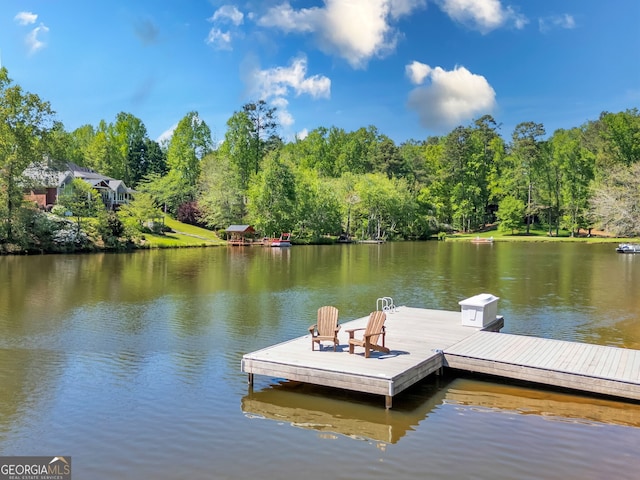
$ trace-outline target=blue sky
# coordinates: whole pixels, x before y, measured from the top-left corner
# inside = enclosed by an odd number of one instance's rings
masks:
[[[508,140],[516,124],[526,121],[542,122],[548,134],[559,128],[571,128],[598,117],[602,111],[616,112],[640,106],[640,0],[327,0],[321,1],[269,0],[225,1],[203,0],[116,0],[104,1],[46,0],[3,0],[0,9],[0,58],[15,83],[49,101],[68,131],[85,124],[97,125],[101,119],[112,123],[119,112],[132,113],[143,121],[151,138],[165,137],[184,115],[195,110],[210,127],[216,142],[224,139],[227,119],[247,102],[263,99],[278,109],[281,135],[288,141],[320,126],[335,126],[350,131],[373,125],[398,144],[409,139],[421,140],[446,133],[489,112],[501,126],[500,133]]]

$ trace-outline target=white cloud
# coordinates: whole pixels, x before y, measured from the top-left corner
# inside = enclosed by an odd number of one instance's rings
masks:
[[[168,143],[172,137],[174,132],[178,125],[178,123],[175,123],[170,127],[162,133],[160,135],[156,140],[157,143],[161,144]]]
[[[238,26],[243,23],[244,15],[235,6],[231,5],[224,5],[214,12],[213,16],[209,20],[216,23],[218,21],[223,22],[227,21],[232,23],[233,25]]]
[[[295,11],[289,3],[285,2],[280,5],[271,8],[265,15],[258,19],[258,24],[267,27],[276,27],[281,29],[286,32],[311,32],[315,30],[317,25],[321,25],[324,17],[324,10],[318,7],[300,9],[299,11]]]
[[[26,36],[25,40],[30,54],[33,54],[45,47],[46,43],[41,40],[40,36],[45,34],[49,32],[49,28],[43,24],[41,24],[35,28]]]
[[[521,30],[528,22],[525,16],[518,13],[510,6],[504,7],[499,0],[440,0],[439,4],[442,10],[453,20],[468,26],[479,31],[484,34],[503,26],[510,24]]]
[[[304,56],[293,59],[290,67],[276,67],[271,69],[263,70],[256,69],[252,72],[251,79],[251,90],[258,95],[259,98],[264,99],[275,97],[284,97],[292,91],[297,96],[303,94],[307,94],[315,98],[326,98],[330,97],[331,80],[327,77],[321,75],[307,76],[307,60]]]
[[[15,21],[20,25],[30,25],[35,23],[38,17],[38,15],[31,12],[22,11],[24,12],[19,12],[14,18]]]
[[[575,20],[573,16],[569,14],[564,14],[560,15],[556,15],[543,18],[539,18],[539,28],[541,32],[546,32],[554,28],[571,29],[576,28],[576,24]]]
[[[278,119],[280,124],[284,127],[288,127],[292,125],[295,121],[293,117],[289,111],[284,109],[282,110],[277,110]]]
[[[279,124],[285,128],[291,126],[295,121],[292,115],[288,110],[289,103],[287,99],[283,97],[276,97],[270,100],[270,105],[276,108],[276,114]]]
[[[421,63],[430,71],[423,79],[430,78],[430,84],[418,87],[410,92],[408,100],[408,107],[417,112],[421,123],[426,128],[441,131],[457,125],[478,115],[490,113],[496,105],[495,96],[495,91],[483,76],[474,74],[463,67],[455,67],[452,71],[447,71],[439,67],[432,68]]]
[[[279,67],[263,70],[255,68],[250,71],[248,79],[250,94],[268,102],[276,108],[279,122],[284,127],[290,127],[295,121],[288,109],[289,102],[286,97],[291,94],[298,96],[305,94],[315,98],[330,98],[331,80],[327,77],[320,75],[307,76],[307,58],[302,56],[293,59],[288,67]]]
[[[426,0],[325,0],[325,6],[294,10],[287,1],[272,8],[257,21],[260,26],[279,28],[285,32],[310,33],[314,35],[320,49],[329,54],[335,54],[345,59],[353,68],[363,68],[373,56],[381,57],[395,49],[399,33],[392,27],[390,21],[409,14],[414,10],[425,5]]]
[[[410,79],[412,83],[418,85],[422,83],[432,70],[430,66],[417,61],[413,61],[413,62],[405,67],[405,71],[407,75]]]
[[[222,50],[232,50],[231,41],[232,43],[232,34],[228,31],[224,32],[219,29],[214,27],[210,30],[207,38],[206,43],[217,49]]]
[[[277,97],[272,100],[271,103],[274,107],[281,108],[287,108],[289,101],[282,97]]]
[[[211,28],[205,41],[209,45],[218,50],[232,50],[232,41],[237,31],[236,27],[243,23],[244,15],[234,5],[224,5],[214,12],[214,14],[207,20],[215,24]],[[231,29],[221,30],[220,25],[227,25],[231,23]]]
[[[40,38],[49,32],[49,28],[41,22],[40,25],[34,28],[26,35],[25,40],[29,54],[33,54],[45,47],[46,47],[46,43]],[[14,20],[20,25],[25,26],[34,24],[37,21],[38,15],[31,12],[23,11],[15,15]]]
[[[309,132],[307,128],[305,128],[303,129],[294,136],[299,140],[303,140],[308,136]]]
[[[389,0],[390,12],[393,18],[398,18],[402,16],[411,14],[414,10],[426,6],[426,2],[423,0]]]

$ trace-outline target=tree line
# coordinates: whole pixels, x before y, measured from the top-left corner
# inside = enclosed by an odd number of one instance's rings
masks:
[[[223,141],[214,144],[209,128],[196,112],[189,112],[176,127],[170,139],[162,144],[150,139],[143,122],[130,113],[120,112],[112,123],[102,120],[96,127],[88,125],[67,132],[47,102],[13,84],[4,67],[0,71],[0,219],[0,244],[28,242],[37,230],[38,213],[21,201],[28,180],[23,174],[29,165],[44,158],[54,165],[69,161],[121,180],[137,191],[134,202],[116,214],[104,215],[98,223],[111,241],[144,229],[164,211],[181,220],[222,231],[230,224],[250,224],[266,236],[291,231],[299,241],[317,242],[341,234],[360,238],[425,239],[440,231],[476,231],[496,222],[503,231],[525,231],[542,226],[551,234],[567,231],[574,235],[579,229],[602,228],[622,237],[640,235],[640,165],[640,114],[636,107],[619,113],[603,112],[598,119],[547,135],[543,124],[530,121],[519,123],[506,141],[495,119],[487,114],[442,136],[396,143],[373,125],[349,132],[335,126],[315,128],[304,137],[286,141],[279,134],[276,109],[261,100],[245,104],[229,118]],[[78,201],[89,198],[76,183],[64,197],[78,211]],[[73,188],[81,192],[70,202]]]

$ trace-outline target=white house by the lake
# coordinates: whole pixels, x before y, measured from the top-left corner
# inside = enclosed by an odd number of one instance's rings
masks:
[[[71,162],[66,163],[64,169],[54,169],[44,161],[28,166],[23,175],[28,184],[25,189],[25,199],[34,202],[42,208],[47,209],[56,203],[58,197],[67,185],[75,178],[80,179],[86,182],[99,192],[107,209],[112,210],[117,209],[120,205],[127,204],[132,198],[134,191],[121,180],[114,179],[100,174],[89,168],[79,166]]]

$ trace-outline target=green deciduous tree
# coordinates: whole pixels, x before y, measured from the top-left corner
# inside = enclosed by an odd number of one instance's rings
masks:
[[[420,191],[421,203],[429,203],[432,207],[437,223],[441,225],[446,229],[451,227],[453,216],[453,211],[450,192],[451,188],[451,183],[449,179],[449,168],[444,161],[444,138],[434,138],[430,139],[424,147],[425,171],[425,181],[423,186]]]
[[[115,211],[109,211],[103,210],[98,213],[98,232],[103,241],[105,247],[109,249],[119,249],[127,245],[130,240],[129,237],[123,241],[120,240],[128,233],[125,226]]]
[[[298,165],[304,168],[312,169],[324,176],[333,176],[333,167],[329,161],[328,150],[328,129],[324,127],[320,127],[310,131],[304,139],[296,138],[295,142],[290,145],[294,152]]]
[[[116,121],[111,130],[112,141],[117,152],[115,158],[119,159],[119,166],[112,165],[111,176],[123,180],[128,186],[135,186],[140,179],[147,173],[144,167],[145,142],[148,138],[146,128],[142,120],[129,113],[121,112],[116,115]]]
[[[182,177],[176,170],[172,170],[163,176],[154,172],[145,176],[136,189],[141,192],[150,194],[154,200],[162,209],[166,213],[176,214],[180,205],[184,203],[192,201],[195,196],[196,191],[195,186],[189,185],[184,177]]]
[[[249,190],[249,216],[252,224],[256,225],[258,229],[268,235],[277,234],[284,232],[291,232],[295,225],[296,193],[295,177],[290,167],[280,159],[275,151],[266,158],[264,167]]]
[[[521,199],[510,196],[507,196],[500,202],[497,214],[498,220],[500,221],[499,228],[500,231],[509,231],[513,234],[522,224],[522,220],[525,213],[526,208],[524,203]]]
[[[400,231],[404,230],[409,220],[413,218],[415,210],[415,203],[404,180],[398,179],[390,179],[384,174],[376,173],[359,176],[354,187],[359,200],[354,206],[354,229],[362,238],[377,239],[382,239],[394,236]]]
[[[563,226],[569,229],[573,235],[581,228],[585,228],[590,224],[589,213],[589,198],[591,194],[590,187],[594,177],[595,156],[582,146],[582,133],[580,129],[575,128],[570,130],[557,130],[549,141],[552,152],[551,167],[552,174],[551,179],[554,187],[559,183],[559,192],[553,192],[552,199],[557,196],[555,208],[562,213]],[[556,177],[560,177],[560,182],[555,183]]]
[[[235,166],[239,175],[239,187],[244,193],[248,190],[252,176],[260,172],[263,159],[269,152],[280,149],[283,141],[277,136],[278,123],[276,119],[276,108],[268,106],[264,100],[245,104],[240,112],[234,112],[227,122],[228,129],[225,135],[225,140],[221,148]]]
[[[611,159],[618,163],[621,163],[628,166],[640,161],[640,111],[636,108],[617,113],[613,113],[603,112],[600,117],[600,121],[604,128],[601,129],[601,134],[605,140],[605,149]]]
[[[119,216],[123,219],[123,223],[129,228],[134,228],[139,231],[143,232],[150,231],[158,231],[158,227],[162,218],[162,214],[151,195],[147,193],[137,193],[134,200],[125,205],[123,205],[119,211]]]
[[[74,130],[68,134],[68,147],[65,153],[66,160],[74,163],[80,166],[90,167],[89,158],[89,153],[90,145],[92,145],[96,132],[92,125],[86,124]]]
[[[95,217],[98,213],[99,209],[105,209],[104,204],[100,195],[93,187],[83,180],[76,178],[66,185],[58,199],[58,203],[66,208],[76,219],[77,231],[80,232],[82,228],[82,219],[88,217]]]
[[[153,173],[163,175],[168,172],[166,153],[157,141],[146,138],[144,141],[143,151],[141,155],[140,162],[134,170],[134,183],[131,185],[134,186],[147,175]]]
[[[220,149],[223,155],[226,156],[237,171],[238,175],[238,183],[237,187],[244,196],[249,187],[251,177],[258,167],[254,150],[253,145],[252,123],[248,116],[245,112],[237,112],[232,115],[227,122],[227,131],[225,135],[225,139]]]
[[[446,136],[444,143],[443,156],[443,163],[446,167],[446,182],[449,186],[450,198],[453,216],[453,223],[456,228],[466,231],[471,228],[474,215],[474,197],[478,194],[472,179],[473,173],[471,132],[470,128],[459,126]]]
[[[315,241],[319,240],[324,235],[338,235],[341,231],[341,216],[340,203],[335,186],[335,180],[321,177],[316,170],[299,168],[295,173],[295,189],[296,187],[294,230],[297,237]]]
[[[405,179],[412,191],[417,191],[427,183],[427,175],[426,160],[425,156],[426,152],[426,144],[413,140],[409,140],[399,145],[399,154],[402,159],[401,163],[396,168],[395,176]]]
[[[244,220],[244,196],[240,186],[237,169],[223,149],[210,153],[201,161],[201,172],[197,188],[197,199],[202,221],[209,227],[214,229],[226,227],[231,224],[241,224]]]
[[[39,162],[47,152],[47,138],[53,126],[53,112],[49,103],[40,99],[37,95],[24,91],[10,79],[6,68],[2,67],[0,71],[0,242],[13,242],[13,225],[17,221],[22,202],[23,186],[20,179],[27,166],[33,162]]]
[[[530,234],[530,226],[537,211],[535,186],[538,174],[541,168],[540,163],[544,158],[541,154],[541,139],[545,132],[543,125],[533,122],[523,122],[516,125],[512,137],[512,141],[510,155],[512,170],[505,173],[512,188],[505,189],[509,195],[524,199],[526,206],[526,232]]]
[[[167,170],[166,155],[158,143],[148,138],[146,128],[142,120],[129,113],[121,112],[117,114],[115,123],[111,124],[101,120],[97,128],[87,125],[80,127],[67,135],[64,160],[71,161],[81,166],[89,167],[104,175],[124,181],[127,186],[135,188],[138,182],[146,175],[150,173],[164,174]]]
[[[184,179],[187,185],[195,187],[200,170],[199,162],[204,156],[212,150],[212,144],[211,131],[205,122],[199,117],[197,112],[193,111],[181,119],[173,133],[167,151],[167,164],[170,170]]]

